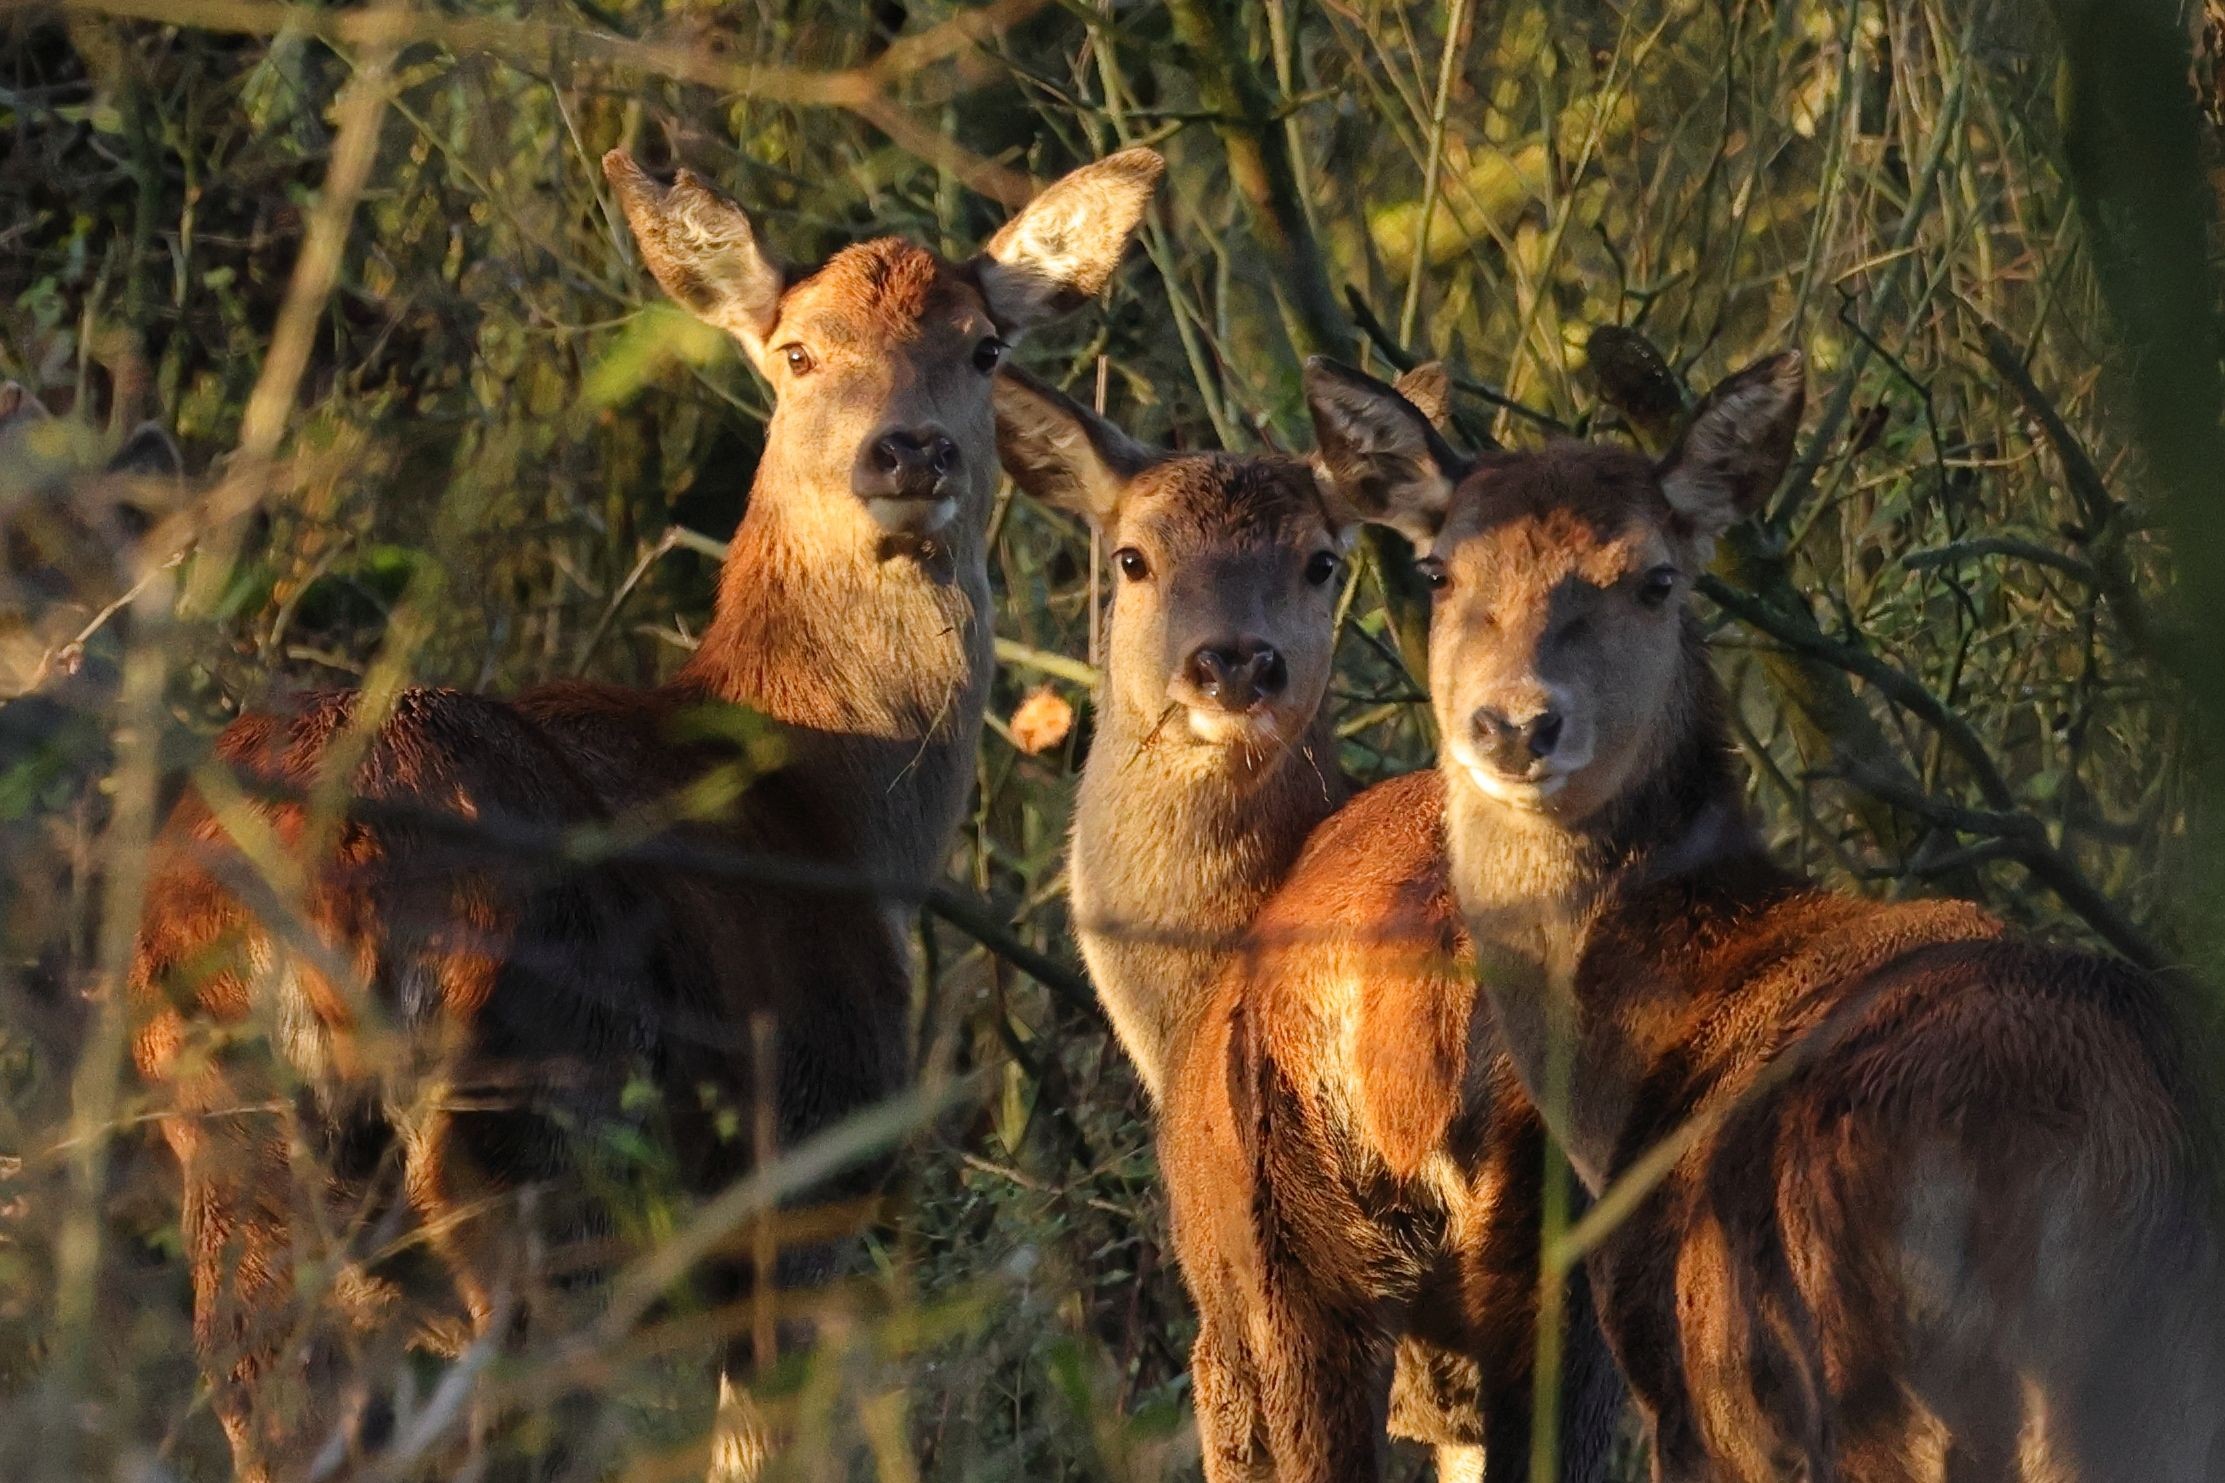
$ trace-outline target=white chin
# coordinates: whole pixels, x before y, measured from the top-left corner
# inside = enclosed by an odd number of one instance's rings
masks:
[[[958,503],[954,497],[944,496],[930,503],[916,499],[866,499],[865,504],[869,514],[885,533],[895,535],[905,534],[923,536],[937,533],[955,517]]]
[[[1561,791],[1569,781],[1570,773],[1556,773],[1532,780],[1511,779],[1489,767],[1469,762],[1464,766],[1470,778],[1484,795],[1506,806],[1542,812],[1548,800]]]
[[[1244,742],[1270,743],[1279,738],[1279,728],[1272,714],[1264,712],[1248,712],[1240,714],[1189,708],[1187,712],[1189,729],[1196,740],[1213,745],[1226,746]]]

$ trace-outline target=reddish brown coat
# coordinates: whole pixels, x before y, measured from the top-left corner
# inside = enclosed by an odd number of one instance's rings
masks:
[[[610,1189],[661,1176],[691,1194],[716,1190],[752,1165],[761,1113],[781,1149],[898,1090],[909,1068],[909,967],[901,922],[943,855],[970,786],[991,659],[985,536],[996,467],[990,393],[1005,339],[1102,289],[1156,185],[1158,157],[1129,150],[1055,184],[963,265],[893,238],[852,247],[800,276],[767,258],[742,211],[688,173],[662,187],[616,152],[605,167],[649,265],[673,297],[733,334],[777,390],[767,444],[701,645],[674,682],[651,690],[569,683],[505,700],[414,688],[356,729],[354,694],[314,696],[290,714],[240,720],[216,749],[238,786],[206,787],[181,805],[158,845],[132,979],[140,1069],[171,1098],[163,1130],[181,1164],[199,1346],[243,1478],[305,1477],[319,1448],[376,1439],[375,1417],[338,1415],[344,1371],[382,1378],[401,1343],[455,1344],[552,1289],[525,1269],[538,1252],[608,1227]],[[598,1130],[629,1125],[671,1154],[669,1170],[603,1165]],[[733,737],[740,707],[777,726],[783,755],[768,774]],[[635,838],[646,858],[575,862],[564,845],[585,831]],[[306,838],[323,773],[344,765],[343,812],[329,839]],[[335,1290],[292,1302],[303,1257],[330,1261]],[[730,1475],[763,1460],[755,1428],[717,1444]],[[819,1247],[781,1253],[781,1277],[806,1278],[826,1264]],[[821,1189],[836,1196],[872,1188],[868,1169]],[[623,1092],[637,1078],[658,1092],[646,1108]],[[690,797],[723,773],[728,797]]]
[[[1348,1479],[1375,1475],[1386,1411],[1397,1410],[1403,1432],[1482,1447],[1488,1478],[1527,1477],[1537,1310],[1544,1134],[1483,1007],[1445,866],[1441,779],[1426,772],[1382,783],[1361,794],[1316,829],[1284,883],[1260,911],[1171,1087],[1160,1139],[1180,1254],[1202,1316],[1196,1381],[1209,1470],[1228,1477],[1254,1444],[1242,1399],[1255,1389],[1277,1479]],[[1570,1314],[1561,1397],[1563,1478],[1602,1477],[1620,1394],[1578,1282]]]

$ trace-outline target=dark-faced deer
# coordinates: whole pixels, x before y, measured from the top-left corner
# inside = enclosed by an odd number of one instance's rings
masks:
[[[2115,962],[2018,939],[1977,907],[1949,900],[1880,904],[1821,890],[1772,864],[1744,818],[1719,689],[1687,597],[1719,534],[1769,495],[1788,461],[1803,400],[1801,360],[1784,354],[1718,387],[1665,460],[1587,443],[1461,460],[1399,399],[1360,375],[1321,363],[1308,382],[1325,461],[1350,499],[1418,540],[1436,593],[1431,662],[1453,883],[1490,1001],[1519,1070],[1590,1189],[1605,1190],[1668,1137],[1674,1161],[1591,1258],[1603,1324],[1652,1431],[1656,1476],[1665,1479],[2217,1479],[2225,1476],[2225,1302],[2196,1061],[2160,984]],[[1432,1017],[1422,1005],[1406,1034],[1426,1039]]]
[[[892,1094],[908,1074],[909,967],[898,916],[873,888],[917,891],[940,861],[968,790],[992,656],[984,537],[996,466],[990,387],[1012,339],[1102,290],[1149,201],[1163,165],[1135,149],[1075,172],[1037,198],[964,264],[892,237],[846,248],[815,269],[786,270],[762,250],[746,214],[690,173],[663,187],[616,151],[604,167],[652,273],[682,306],[735,336],[777,397],[764,452],[700,648],[672,682],[651,690],[568,684],[506,700],[413,688],[357,730],[357,697],[336,693],[231,726],[217,751],[243,777],[245,798],[188,797],[165,833],[134,970],[140,1065],[173,1099],[163,1129],[182,1166],[199,1344],[242,1477],[299,1479],[338,1426],[333,1376],[357,1326],[393,1325],[404,1295],[335,1231],[402,1246],[397,1223],[412,1221],[437,1252],[469,1335],[488,1333],[517,1303],[528,1243],[518,1192],[536,1189],[542,1221],[595,1230],[573,1132],[616,1117],[628,1077],[650,1080],[683,1188],[714,1191],[750,1167],[752,1138],[720,1135],[719,1114],[768,1106],[782,1147]],[[646,828],[659,841],[817,869],[857,883],[841,891],[708,876],[653,859],[598,868],[565,865],[549,833],[588,825]],[[706,780],[738,786],[736,752],[697,719],[742,706],[777,723],[784,759],[726,808],[689,822]],[[297,913],[280,911],[234,835],[298,851],[314,847]],[[303,802],[335,755],[347,757],[345,820],[319,845]],[[323,1159],[307,1211],[289,1159],[295,1137]],[[306,1270],[326,1275],[303,1312],[292,1287]],[[746,1473],[755,1440],[741,1438],[720,1465]],[[238,1053],[256,1030],[276,1055]]]
[[[1192,1237],[1183,1213],[1198,1199],[1180,1120],[1190,1114],[1170,1078],[1189,1063],[1216,986],[1248,943],[1245,927],[1287,872],[1308,834],[1347,797],[1323,703],[1332,669],[1339,562],[1356,522],[1330,501],[1310,464],[1289,457],[1167,452],[1146,447],[1057,393],[1011,375],[997,389],[1000,448],[1014,479],[1038,498],[1085,515],[1100,529],[1117,571],[1096,731],[1080,784],[1069,864],[1076,925],[1102,1003],[1163,1112],[1161,1141],[1177,1212],[1177,1246],[1204,1319],[1192,1369],[1209,1476],[1306,1478],[1273,1449],[1257,1367],[1228,1327],[1231,1293],[1217,1256]],[[1480,1326],[1514,1363],[1478,1368],[1484,1345],[1446,1325],[1414,1328],[1398,1354],[1395,1399],[1377,1396],[1371,1441],[1385,1433],[1437,1444],[1440,1477],[1477,1477],[1490,1415],[1511,1475],[1528,1465],[1527,1447],[1509,1439],[1529,1420],[1527,1369],[1534,1340],[1538,1154],[1535,1117],[1524,1114],[1492,1178],[1497,1218],[1476,1230],[1478,1263],[1513,1269]],[[1442,410],[1442,373],[1425,367],[1400,386]],[[1385,1326],[1381,1380],[1388,1386],[1395,1324]],[[1440,864],[1433,877],[1442,918],[1453,918]],[[1423,808],[1432,854],[1436,809]]]

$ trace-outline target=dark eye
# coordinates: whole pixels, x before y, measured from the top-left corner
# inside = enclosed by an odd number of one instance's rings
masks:
[[[1141,581],[1149,575],[1149,564],[1141,552],[1134,547],[1122,547],[1114,553],[1114,562],[1124,578],[1130,581]]]
[[[784,359],[791,374],[799,377],[808,374],[815,366],[815,362],[809,352],[799,344],[791,344],[782,348],[780,352]]]
[[[980,373],[987,375],[995,371],[1009,345],[993,335],[984,339],[975,347],[972,357],[973,364]]]
[[[1435,557],[1423,557],[1416,561],[1415,566],[1424,581],[1433,592],[1443,592],[1450,584],[1450,576],[1443,562]]]
[[[1339,557],[1332,551],[1322,551],[1314,554],[1309,560],[1305,569],[1305,579],[1311,585],[1318,587],[1327,584],[1336,574],[1340,566]]]
[[[1673,566],[1663,565],[1649,570],[1640,580],[1637,596],[1642,605],[1651,609],[1657,609],[1663,606],[1674,592],[1678,573]]]

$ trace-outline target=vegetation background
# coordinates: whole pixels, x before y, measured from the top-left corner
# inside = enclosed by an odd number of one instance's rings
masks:
[[[193,1378],[172,1169],[123,1062],[118,984],[157,806],[230,716],[303,687],[409,679],[502,691],[573,673],[648,682],[690,647],[753,466],[767,397],[732,348],[658,299],[595,166],[615,143],[723,182],[791,261],[879,232],[969,250],[1035,182],[1129,142],[1170,158],[1163,203],[1107,303],[1029,344],[1023,360],[1147,436],[1185,445],[1303,446],[1297,364],[1316,351],[1381,368],[1447,358],[1469,441],[1588,434],[1659,444],[1696,390],[1786,343],[1810,353],[1814,404],[1797,469],[1766,521],[1729,545],[1708,605],[1761,812],[1784,856],[1861,891],[1969,893],[2018,922],[2161,964],[2216,965],[2220,863],[2196,827],[2215,782],[2197,738],[2225,706],[2225,530],[2210,226],[2215,204],[2214,19],[2165,0],[1087,0],[384,0],[333,8],[273,0],[0,0],[0,371],[76,421],[0,468],[0,1376],[0,1477],[222,1477],[223,1447]],[[853,1276],[810,1302],[823,1337],[773,1378],[812,1478],[1149,1478],[1193,1468],[1184,1373],[1190,1321],[1166,1251],[1143,1100],[1078,979],[1062,907],[1062,834],[1088,726],[1093,550],[1074,522],[1015,498],[998,509],[1000,676],[973,815],[921,930],[923,1055],[939,1093],[902,1126],[902,1176]],[[1370,779],[1429,760],[1428,710],[1400,658],[1417,652],[1420,609],[1402,554],[1383,545],[1355,588],[1337,693],[1346,768]],[[676,1308],[567,1363],[629,1437],[630,1478],[699,1476],[705,1322]],[[144,417],[175,430],[188,481],[81,479]],[[685,1237],[691,1212],[651,1202],[628,1233],[642,1252]],[[432,1366],[395,1382],[430,1430],[455,1398]],[[1007,719],[1045,686],[1080,714],[1048,729]],[[525,1397],[558,1359],[528,1352],[494,1366]]]

